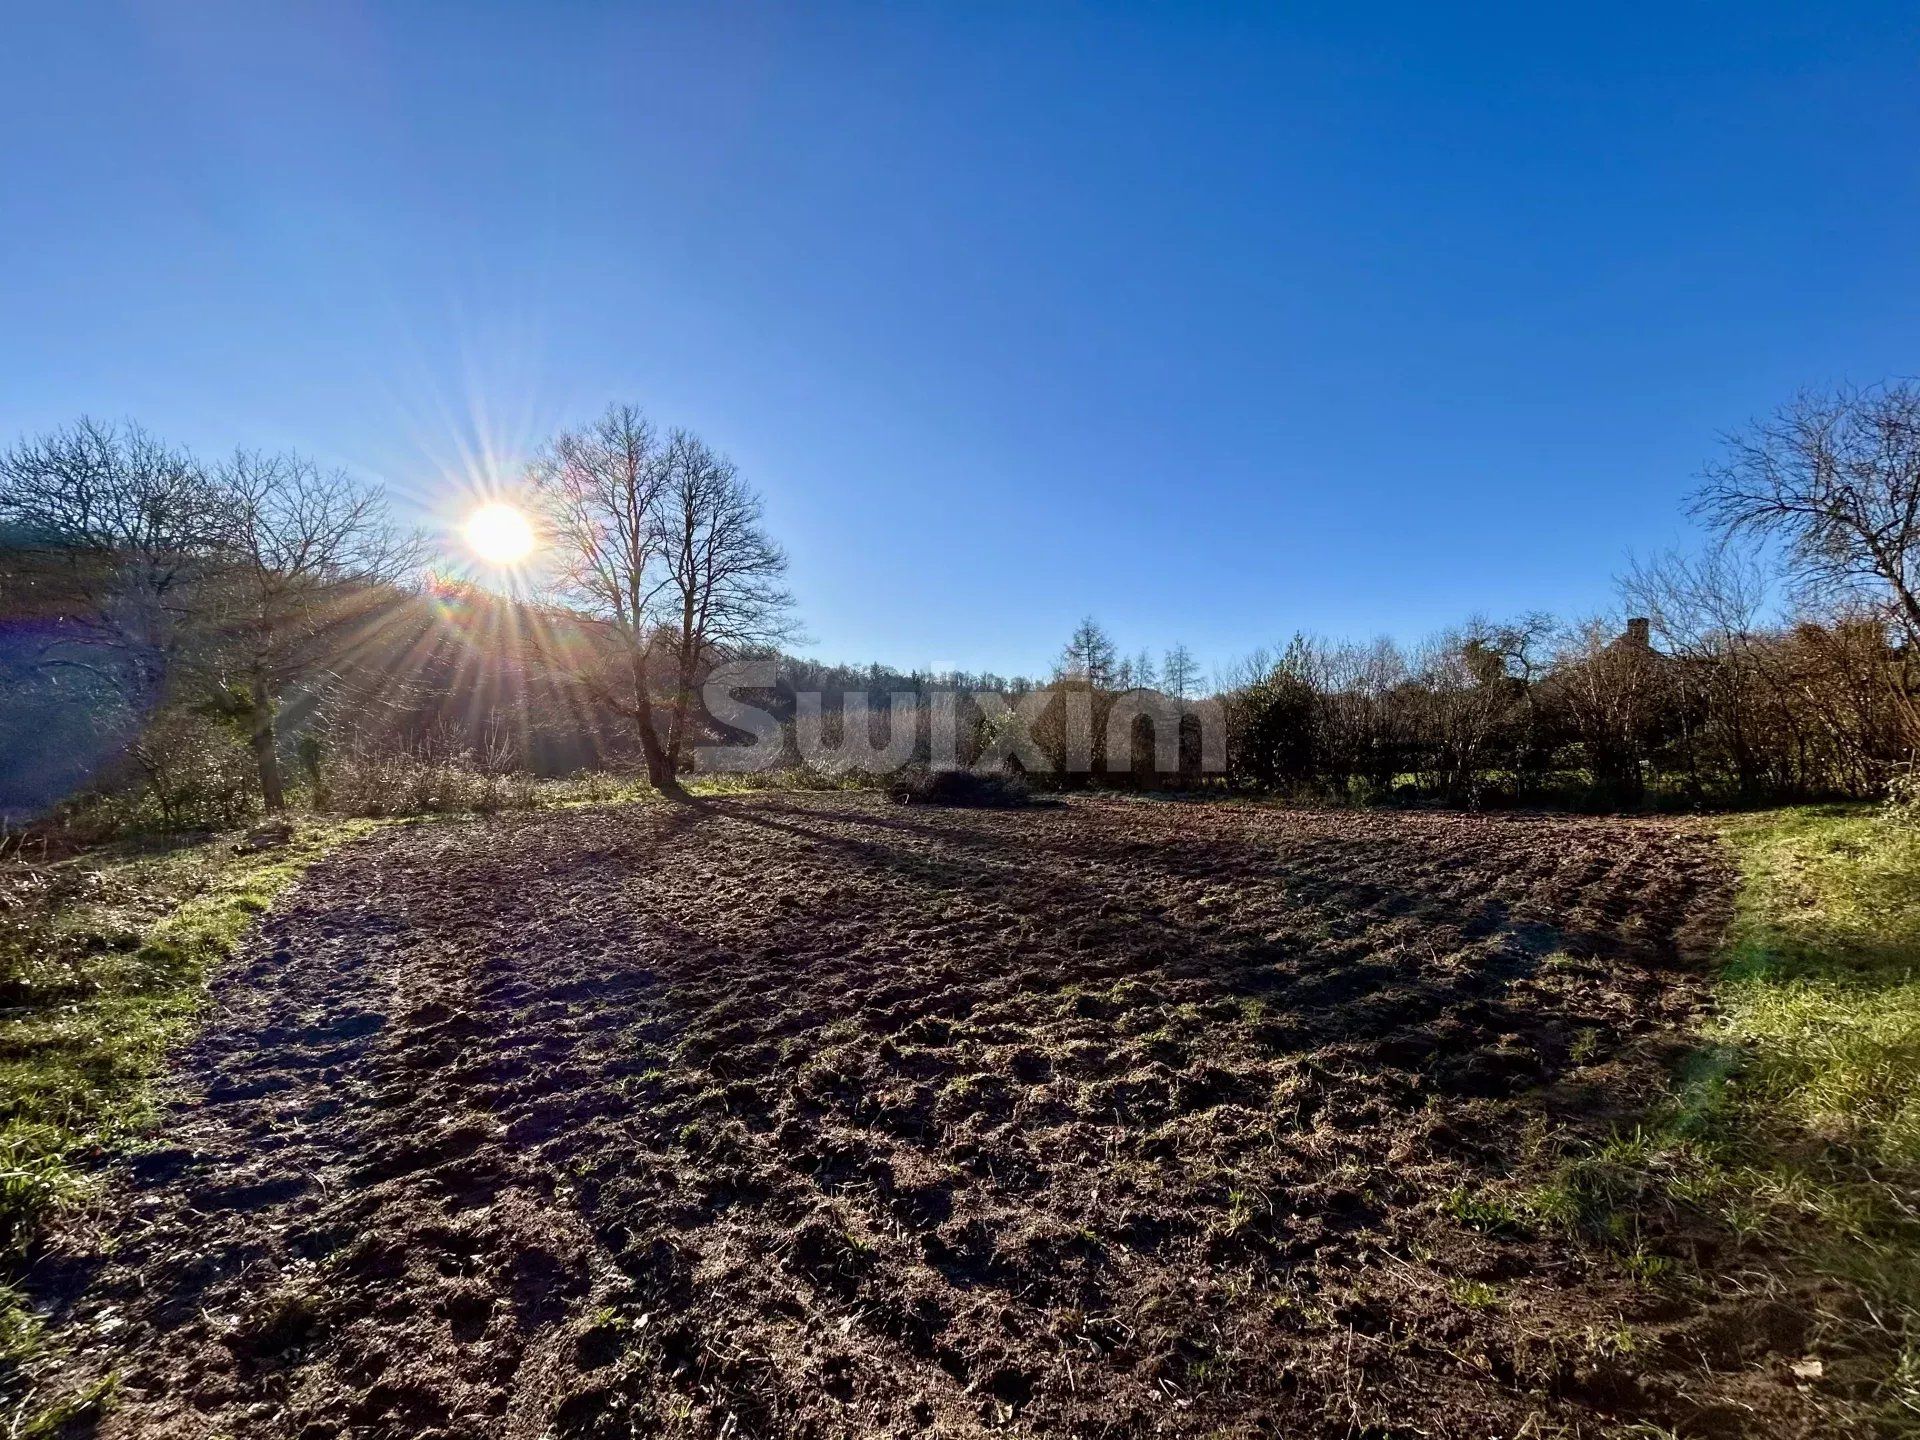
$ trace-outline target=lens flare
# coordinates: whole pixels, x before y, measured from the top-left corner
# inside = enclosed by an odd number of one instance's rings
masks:
[[[493,501],[478,508],[467,521],[463,531],[468,545],[481,560],[497,566],[516,566],[528,557],[535,545],[534,529],[527,515],[515,506]]]

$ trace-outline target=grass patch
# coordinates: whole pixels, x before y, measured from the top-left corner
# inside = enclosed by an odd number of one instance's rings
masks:
[[[1726,831],[1741,860],[1743,878],[1718,1035],[1755,1057],[1740,1080],[1757,1097],[1814,1136],[1875,1163],[1910,1171],[1920,1168],[1920,828],[1880,811],[1822,809],[1794,811],[1733,822]]]
[[[1726,833],[1740,860],[1742,879],[1715,1039],[1747,1060],[1736,1073],[1695,1077],[1694,1113],[1726,1116],[1739,1161],[1724,1178],[1721,1208],[1735,1226],[1789,1246],[1811,1269],[1850,1284],[1865,1300],[1865,1315],[1850,1321],[1857,1345],[1885,1352],[1875,1387],[1876,1418],[1888,1433],[1920,1437],[1920,825],[1897,811],[1823,806],[1731,821]]]
[[[1722,830],[1738,861],[1740,881],[1713,1021],[1673,1087],[1667,1108],[1643,1128],[1562,1163],[1552,1182],[1526,1197],[1528,1212],[1606,1243],[1638,1279],[1657,1281],[1671,1266],[1641,1242],[1685,1210],[1710,1216],[1743,1244],[1762,1245],[1802,1272],[1841,1281],[1858,1301],[1825,1308],[1818,1334],[1838,1405],[1882,1433],[1920,1438],[1920,1042],[1920,829],[1894,812],[1857,807],[1812,807],[1730,818]]]
[[[0,1252],[8,1269],[17,1265],[52,1212],[83,1193],[82,1162],[132,1139],[154,1117],[153,1079],[163,1058],[198,1012],[210,974],[281,891],[330,848],[374,828],[371,822],[296,823],[286,843],[258,851],[235,845],[233,835],[164,843],[126,842],[47,866],[12,865],[0,870],[0,983],[7,1005],[0,1012]],[[38,1346],[37,1328],[9,1290],[0,1289],[0,1391],[17,1392]],[[16,1429],[29,1420],[24,1409],[11,1417]]]
[[[1505,1199],[1485,1192],[1477,1192],[1461,1186],[1450,1192],[1443,1201],[1444,1210],[1461,1224],[1488,1234],[1520,1233],[1525,1230],[1525,1218],[1520,1209]]]
[[[1503,1308],[1505,1302],[1496,1287],[1485,1282],[1462,1278],[1456,1278],[1448,1281],[1447,1290],[1449,1298],[1456,1304],[1464,1308],[1478,1310],[1494,1310]]]

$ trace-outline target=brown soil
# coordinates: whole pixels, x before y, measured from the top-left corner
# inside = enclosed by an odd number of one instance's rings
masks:
[[[1640,1420],[1699,1435],[1816,1433],[1788,1367],[1805,1342],[1798,1308],[1677,1278],[1637,1279],[1615,1249],[1471,1210],[1547,1176],[1559,1143],[1604,1136],[1663,1086],[1702,994],[1700,965],[1724,918],[1724,863],[1705,832],[1662,822],[1327,813],[1092,799],[1012,811],[897,809],[866,796],[821,796],[584,811],[390,830],[335,854],[275,910],[221,983],[206,1032],[176,1063],[179,1091],[154,1145],[110,1177],[113,1217],[41,1261],[34,1281],[72,1358],[66,1384],[118,1369],[121,1399],[99,1428],[116,1436],[852,1436],[921,1434],[1407,1436],[1595,1435]],[[1699,1229],[1646,1239],[1711,1264]]]

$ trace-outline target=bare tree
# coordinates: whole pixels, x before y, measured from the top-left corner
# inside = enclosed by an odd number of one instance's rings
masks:
[[[1410,751],[1410,709],[1426,710],[1418,685],[1413,685],[1407,658],[1390,638],[1379,637],[1365,644],[1345,643],[1323,647],[1313,675],[1319,706],[1320,760],[1334,784],[1345,787],[1356,776],[1375,786],[1390,786]]]
[[[651,782],[661,792],[677,794],[680,788],[657,726],[653,696],[655,631],[661,621],[663,598],[674,582],[661,516],[674,480],[669,450],[637,407],[616,403],[588,427],[560,434],[528,468],[528,480],[555,551],[555,597],[595,621],[604,644],[588,655],[571,658],[571,637],[556,627],[535,636],[549,663],[571,672],[593,698],[634,722]]]
[[[219,467],[214,478],[222,512],[213,694],[228,715],[245,721],[266,807],[281,810],[286,802],[277,749],[276,715],[291,686],[323,686],[338,668],[352,664],[394,612],[394,586],[421,562],[421,542],[393,526],[384,493],[299,456],[241,451]]]
[[[1537,639],[1527,626],[1499,626],[1478,615],[1458,629],[1444,631],[1427,642],[1416,656],[1413,697],[1418,699],[1426,768],[1436,789],[1452,798],[1477,802],[1483,789],[1483,772],[1495,765],[1496,757],[1510,750],[1528,703],[1528,686],[1519,673]]]
[[[1672,672],[1681,761],[1691,790],[1701,795],[1707,752],[1733,773],[1741,794],[1759,791],[1766,755],[1758,734],[1770,709],[1768,691],[1778,691],[1777,672],[1757,627],[1768,596],[1765,575],[1758,558],[1724,541],[1699,555],[1670,552],[1646,560],[1635,557],[1617,584],[1630,614],[1647,616],[1653,637],[1675,661]]]
[[[31,663],[84,670],[108,682],[137,713],[163,702],[174,660],[192,635],[191,616],[209,572],[208,555],[217,538],[221,511],[214,488],[191,455],[160,442],[136,426],[111,426],[84,419],[63,430],[19,444],[0,457],[0,524],[9,562],[0,569],[0,600],[15,615],[31,614],[41,623],[43,640]]]
[[[1766,576],[1758,557],[1725,541],[1695,555],[1670,550],[1648,559],[1633,556],[1618,585],[1629,613],[1648,616],[1654,636],[1669,653],[1701,657],[1721,656],[1729,645],[1756,630],[1768,599]]]
[[[1176,699],[1190,699],[1200,683],[1199,669],[1185,643],[1177,643],[1174,647],[1166,652],[1161,668],[1160,680],[1165,692]]]
[[[795,636],[791,595],[783,583],[788,564],[784,550],[765,532],[761,501],[728,460],[688,433],[674,432],[666,448],[667,481],[660,497],[661,550],[668,580],[674,680],[667,748],[670,768],[678,773],[686,741],[691,700],[702,672],[715,663],[749,651],[768,649]]]
[[[1132,660],[1130,666],[1130,681],[1132,687],[1149,690],[1156,689],[1160,682],[1154,663],[1149,652],[1143,647]]]
[[[1078,624],[1062,652],[1058,667],[1064,677],[1083,680],[1096,689],[1111,689],[1116,673],[1116,649],[1108,635],[1093,617],[1087,616]]]
[[[1920,642],[1920,382],[1898,381],[1874,387],[1803,395],[1768,419],[1726,439],[1727,456],[1709,469],[1693,508],[1728,535],[1747,532],[1784,541],[1801,582],[1813,588],[1866,592],[1888,607],[1913,642]]]
[[[1572,739],[1581,747],[1595,790],[1615,802],[1637,804],[1644,794],[1646,764],[1671,701],[1671,662],[1644,644],[1620,635],[1612,621],[1594,617],[1569,626],[1562,636],[1549,679],[1554,699],[1564,716]]]

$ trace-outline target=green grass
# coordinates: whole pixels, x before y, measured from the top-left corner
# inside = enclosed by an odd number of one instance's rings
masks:
[[[1485,1282],[1456,1277],[1448,1282],[1447,1291],[1450,1299],[1464,1308],[1476,1310],[1494,1310],[1503,1308],[1505,1302],[1497,1288]]]
[[[1845,1394],[1834,1402],[1885,1435],[1920,1437],[1920,1009],[1920,828],[1889,810],[1818,806],[1727,819],[1722,830],[1739,866],[1739,886],[1712,1018],[1663,1111],[1638,1130],[1564,1160],[1551,1182],[1524,1197],[1528,1214],[1606,1245],[1634,1277],[1651,1284],[1679,1268],[1642,1246],[1656,1219],[1704,1213],[1770,1264],[1841,1282],[1856,1299],[1819,1308],[1816,1345]]]
[[[1920,1437],[1920,815],[1827,806],[1730,821],[1725,832],[1739,858],[1742,878],[1714,1040],[1746,1062],[1737,1068],[1705,1066],[1692,1100],[1701,1114],[1726,1113],[1739,1147],[1721,1205],[1735,1227],[1786,1244],[1813,1270],[1850,1284],[1865,1301],[1865,1315],[1844,1323],[1856,1348],[1884,1351],[1875,1386],[1877,1419],[1886,1433]]]
[[[1482,1192],[1476,1192],[1462,1186],[1451,1191],[1442,1202],[1447,1213],[1464,1225],[1491,1234],[1512,1233],[1524,1230],[1525,1218],[1522,1212],[1504,1198]]]
[[[227,954],[283,887],[336,843],[371,828],[365,821],[299,826],[288,844],[258,853],[236,854],[230,837],[151,852],[133,848],[105,851],[66,863],[91,877],[85,893],[55,913],[48,929],[68,956],[60,975],[27,988],[26,1002],[0,1019],[0,1145],[18,1168],[30,1158],[106,1144],[137,1127],[147,1115],[147,1082],[170,1044],[198,1007],[209,970]],[[0,1239],[15,1241],[8,1212],[0,1210]]]
[[[1903,824],[1889,812],[1827,809],[1794,811],[1731,822],[1726,835],[1740,857],[1743,878],[1717,1036],[1756,1057],[1741,1078],[1750,1095],[1820,1139],[1877,1164],[1910,1171],[1920,1166],[1920,824]]]
[[[207,979],[279,893],[327,850],[374,827],[372,821],[299,822],[287,844],[256,852],[235,849],[233,835],[165,845],[131,842],[103,848],[53,866],[11,869],[0,917],[0,968],[11,1004],[0,1015],[0,1251],[8,1268],[17,1264],[54,1210],[85,1193],[85,1161],[134,1140],[155,1115],[154,1077],[167,1050],[180,1038],[202,1004]],[[10,1290],[0,1286],[0,1391],[18,1391],[38,1345],[37,1328]],[[17,1430],[31,1418],[24,1407],[9,1417]]]

